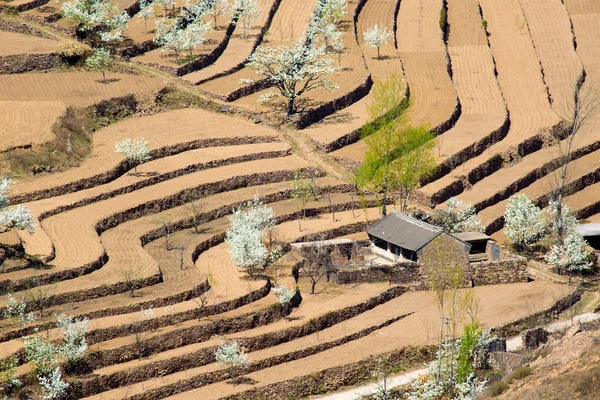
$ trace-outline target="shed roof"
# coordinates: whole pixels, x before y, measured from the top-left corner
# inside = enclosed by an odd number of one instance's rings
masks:
[[[583,224],[579,224],[577,227],[577,232],[586,237],[595,236],[600,236],[600,223],[587,223]]]
[[[416,219],[394,210],[392,212],[372,226],[366,231],[369,235],[408,250],[417,251],[441,234],[444,231],[438,227]]]
[[[488,240],[493,240],[491,237],[481,232],[478,232],[474,231],[472,232],[452,233],[452,237],[453,236],[465,242],[475,241]]]

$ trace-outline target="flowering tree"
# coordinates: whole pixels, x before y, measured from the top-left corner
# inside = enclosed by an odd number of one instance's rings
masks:
[[[306,42],[308,37],[304,36],[289,46],[281,46],[274,48],[259,46],[249,59],[248,67],[254,69],[257,74],[265,77],[279,90],[279,94],[270,92],[260,98],[259,102],[266,103],[280,96],[287,99],[287,114],[291,115],[296,112],[296,99],[308,91],[320,88],[333,89],[338,87],[325,77],[336,72],[338,68],[334,67],[331,59],[326,58],[326,45],[318,45],[311,41]]]
[[[578,222],[576,217],[572,213],[570,207],[566,204],[560,204],[555,200],[550,200],[546,216],[551,233],[556,236],[563,235],[567,235],[577,232]],[[559,240],[556,244],[560,244]]]
[[[60,399],[64,397],[69,384],[62,379],[62,375],[59,367],[58,366],[53,369],[53,371],[47,375],[38,375],[38,380],[42,393],[42,399],[47,400],[56,400]]]
[[[229,217],[230,223],[230,227],[227,231],[225,240],[230,246],[229,251],[232,262],[239,268],[243,268],[247,270],[250,275],[254,275],[256,268],[265,266],[269,259],[269,252],[263,242],[266,232],[274,227],[276,221],[272,207],[264,206],[256,195],[253,200],[246,203],[245,208],[234,209],[233,215]]]
[[[127,138],[115,144],[115,148],[117,153],[121,154],[134,164],[134,171],[137,172],[137,165],[144,162],[149,160],[151,158],[149,154],[150,150],[148,143],[141,135],[136,139]]]
[[[24,343],[24,348],[25,360],[31,363],[33,368],[38,376],[49,376],[59,365],[59,350],[47,339],[40,335],[23,337]]]
[[[590,270],[593,265],[589,258],[591,253],[586,242],[581,234],[575,232],[571,232],[566,237],[562,245],[554,244],[545,256],[545,261],[554,266],[558,272],[568,272],[569,278],[573,272],[582,272]]]
[[[471,203],[466,203],[452,196],[446,203],[446,209],[436,210],[432,217],[432,223],[441,227],[448,232],[455,233],[473,231],[482,231],[481,221]]]
[[[376,24],[371,28],[363,32],[363,36],[365,43],[369,46],[377,49],[377,58],[381,59],[380,51],[380,47],[386,44],[391,36],[392,36],[392,32],[385,26],[380,27]]]
[[[8,303],[3,313],[3,319],[9,319],[13,317],[17,317],[21,329],[26,323],[35,321],[36,319],[35,315],[31,312],[27,313],[25,311],[28,304],[24,301],[18,302],[10,293],[8,296]]]
[[[232,15],[237,15],[239,23],[241,20],[244,37],[245,40],[247,36],[247,31],[250,29],[252,24],[258,20],[262,12],[262,11],[258,6],[257,0],[234,0],[232,8]]]
[[[0,178],[0,233],[7,232],[13,230],[26,230],[33,234],[36,227],[32,214],[26,206],[18,205],[15,207],[9,207],[10,203],[8,195],[12,181],[10,178]]]
[[[416,379],[412,384],[412,390],[408,396],[408,400],[429,400],[450,399],[473,400],[484,390],[486,382],[476,378],[474,372],[470,371],[466,376],[462,377],[457,373],[458,369],[458,359],[460,352],[461,340],[455,342],[453,341],[444,343],[438,351],[437,358],[429,364],[428,372],[421,377]]]
[[[122,40],[122,34],[127,28],[130,17],[126,11],[120,12],[117,6],[113,5],[110,0],[75,0],[63,4],[61,10],[62,16],[67,19],[78,24],[77,30],[82,33],[88,36],[93,35],[97,36],[101,41],[106,42],[118,41]],[[98,27],[103,28],[98,31]]]
[[[319,3],[320,10],[321,14],[321,18],[323,25],[328,25],[332,24],[337,27],[337,26],[342,19],[346,13],[347,4],[347,0],[326,0]]]
[[[249,364],[249,360],[247,355],[238,345],[237,341],[234,340],[229,342],[222,342],[217,349],[215,353],[215,358],[218,363],[225,367],[232,368],[231,376],[234,376],[237,371],[248,368]]]
[[[57,318],[57,325],[64,336],[64,344],[59,348],[59,352],[62,358],[66,360],[72,367],[82,360],[88,350],[88,346],[84,335],[89,331],[89,322],[87,318],[76,319],[64,314],[60,314]]]
[[[207,8],[207,14],[212,15],[214,22],[214,28],[216,29],[218,28],[217,23],[217,18],[226,14],[230,8],[229,0],[214,0],[208,3]]]
[[[144,23],[144,31],[146,32],[148,31],[147,26],[147,21],[150,17],[154,15],[154,9],[151,4],[150,0],[140,0],[140,10],[137,15],[139,19],[140,18],[143,19]]]
[[[278,302],[283,306],[287,306],[295,295],[297,290],[288,289],[287,285],[284,281],[282,283],[273,287],[272,290]]]
[[[512,240],[519,251],[523,251],[529,248],[542,238],[545,233],[546,225],[541,210],[524,194],[518,194],[510,198],[504,213],[505,223],[504,232],[506,236]]]
[[[86,65],[90,68],[101,72],[103,79],[102,83],[107,83],[105,73],[109,67],[111,62],[110,55],[110,50],[102,48],[97,48],[92,56],[88,57],[85,61]]]

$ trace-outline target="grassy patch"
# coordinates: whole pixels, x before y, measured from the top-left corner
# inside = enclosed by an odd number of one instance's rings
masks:
[[[507,380],[509,384],[513,382],[515,380],[519,380],[524,378],[532,374],[532,368],[529,366],[522,366],[517,369],[512,373],[510,375],[507,379]]]
[[[197,55],[189,55],[184,58],[176,62],[177,65],[183,65],[188,63],[194,61],[200,57]]]
[[[489,386],[488,391],[488,392],[491,397],[495,397],[501,394],[508,389],[509,386],[505,381],[501,380],[502,381],[495,382]]]
[[[76,166],[92,151],[92,136],[94,132],[101,128],[133,114],[136,109],[137,101],[133,95],[126,96],[105,100],[91,106],[83,108],[69,107],[52,128],[55,138],[50,141],[29,149],[16,149],[3,154],[3,165],[9,170],[0,172],[4,175],[15,177],[20,177],[45,172],[53,172]]]

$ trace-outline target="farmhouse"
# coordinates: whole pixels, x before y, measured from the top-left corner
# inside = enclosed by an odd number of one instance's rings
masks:
[[[492,253],[492,258],[499,258],[493,256],[496,252],[489,246],[495,246],[489,236],[479,232],[471,232],[452,234],[446,232],[441,228],[416,219],[393,209],[391,213],[369,228],[367,232],[375,251],[383,256],[387,255],[396,258],[417,262],[423,251],[435,238],[441,235],[447,235],[462,244],[465,252],[469,255],[469,261],[485,261],[488,257],[488,253]]]

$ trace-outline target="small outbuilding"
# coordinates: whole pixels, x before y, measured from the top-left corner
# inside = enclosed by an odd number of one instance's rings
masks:
[[[367,232],[373,246],[390,254],[399,258],[417,262],[424,248],[440,235],[446,234],[455,240],[459,241],[463,246],[465,253],[469,254],[472,245],[454,235],[447,233],[441,228],[419,220],[394,210],[392,212],[370,227]]]
[[[588,242],[590,246],[597,250],[600,250],[600,223],[584,223],[578,225],[577,230],[584,238]]]

